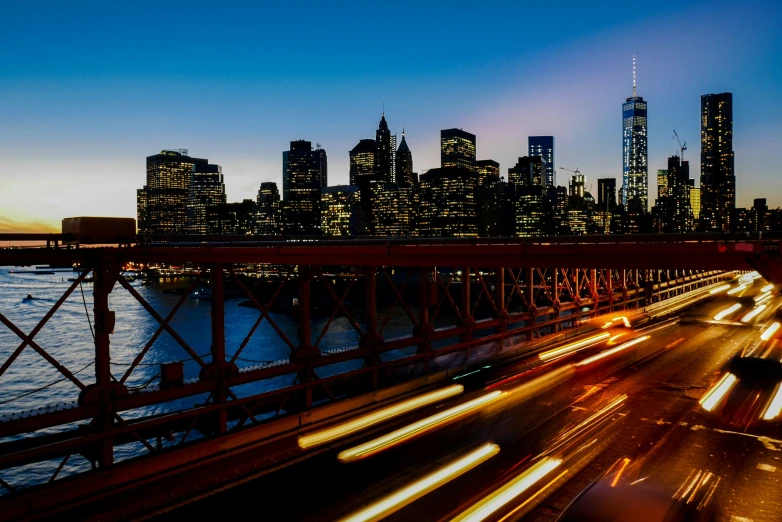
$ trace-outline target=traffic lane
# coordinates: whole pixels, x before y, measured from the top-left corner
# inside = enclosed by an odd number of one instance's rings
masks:
[[[301,474],[305,476],[327,475],[337,477],[336,481],[318,484],[314,492],[307,493],[312,505],[322,503],[316,499],[350,498],[354,491],[364,491],[368,482],[378,482],[384,474],[392,475],[410,473],[408,462],[412,461],[425,462],[429,458],[437,457],[439,450],[450,447],[450,440],[457,444],[468,443],[483,432],[472,427],[478,424],[474,419],[469,419],[456,426],[449,427],[445,435],[435,438],[435,444],[431,444],[412,449],[404,448],[409,460],[399,458],[392,452],[376,465],[365,466],[357,472],[348,472],[322,453],[298,465],[290,466],[291,471],[302,465]],[[224,503],[215,497],[229,497],[233,495],[239,498],[247,494],[250,498],[260,495],[267,496],[266,492],[271,492],[272,501],[285,497],[286,491],[298,491],[302,488],[296,483],[302,481],[297,476],[298,472],[293,471],[289,477],[284,473],[276,472],[255,481],[255,485],[248,486],[251,482],[237,486],[235,494],[229,489],[213,497],[208,497],[197,503],[181,508],[194,510],[194,514],[199,514],[209,510],[208,504],[231,505],[231,501]],[[524,417],[528,419],[545,418],[559,407],[567,406],[567,401],[583,393],[583,386],[575,382],[569,390],[565,385],[553,393],[548,393],[544,402],[537,405],[538,409],[528,408]],[[309,508],[295,502],[295,498],[291,497],[292,503],[306,517]],[[218,507],[215,512],[224,512],[224,507]],[[386,425],[382,429],[390,429],[393,425]],[[397,425],[405,421],[400,419]],[[345,446],[345,442],[336,446]],[[468,435],[474,430],[472,437]]]
[[[452,441],[456,444],[472,441],[489,440],[499,444],[503,450],[492,461],[470,472],[469,476],[450,483],[442,488],[443,493],[435,492],[435,497],[441,495],[451,498],[467,498],[463,492],[448,492],[452,488],[459,488],[474,481],[483,485],[492,483],[503,468],[517,466],[520,461],[527,458],[572,421],[568,406],[573,406],[582,412],[587,409],[576,405],[609,383],[589,384],[585,382],[607,375],[616,370],[609,366],[594,373],[583,375],[569,383],[547,393],[543,399],[504,410],[499,417],[490,422],[484,422],[481,428],[473,427],[471,433],[457,426],[438,437],[434,434],[431,440],[420,440],[413,443],[418,447],[411,450],[400,448],[386,453],[385,458],[395,462],[406,457],[409,452],[423,449],[426,445],[448,444]],[[357,509],[410,481],[410,475],[390,479],[374,488],[361,498],[349,499],[348,510]],[[399,516],[432,517],[434,512],[443,509],[451,510],[453,505],[436,506],[437,502],[431,502],[428,496],[401,511]],[[669,331],[659,340],[669,344],[672,339],[683,332]],[[322,519],[334,518],[346,514],[341,506],[335,511],[330,511]],[[700,326],[689,326],[684,329],[691,334],[704,328]],[[375,460],[376,465],[384,466],[384,460]],[[564,410],[566,414],[555,418],[557,414]],[[542,419],[548,419],[545,423],[536,425]],[[413,474],[419,476],[426,473],[422,472]],[[427,449],[424,454],[432,454]],[[406,515],[412,510],[414,515]],[[373,465],[365,462],[366,467]],[[543,425],[543,429],[535,430]]]
[[[687,339],[674,349],[647,363],[641,371],[630,373],[612,387],[615,392],[625,391],[629,397],[628,404],[629,414],[611,445],[586,469],[574,477],[547,499],[544,503],[524,520],[551,521],[588,485],[618,460],[623,458],[642,459],[649,455],[661,462],[669,462],[664,443],[670,436],[673,446],[683,443],[675,428],[682,423],[689,424],[688,416],[699,413],[700,407],[698,401],[729,358],[741,349],[757,332],[751,328],[728,326],[712,326]]]

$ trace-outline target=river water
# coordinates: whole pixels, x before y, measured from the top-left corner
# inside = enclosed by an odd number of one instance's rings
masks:
[[[94,383],[94,345],[88,317],[92,320],[92,283],[85,283],[75,290],[35,338],[36,342],[86,384]],[[28,345],[0,379],[0,416],[39,408],[47,405],[75,401],[80,390]],[[57,271],[53,274],[34,274],[34,268],[0,267],[0,312],[28,334],[69,287],[68,279],[79,275],[72,271]],[[121,285],[116,285],[109,298],[110,308],[116,312],[115,332],[111,337],[112,372],[118,380],[160,325]],[[160,362],[185,360],[185,379],[198,376],[199,367],[169,333],[163,332],[126,383],[130,388],[157,382]],[[210,301],[188,298],[169,324],[208,363],[211,332]],[[289,349],[265,319],[254,334],[237,362],[240,368],[289,358]],[[240,306],[241,298],[225,302],[226,350],[229,357],[238,349],[260,313],[255,308]],[[59,462],[45,462],[12,470],[0,470],[0,477],[16,487],[47,481]],[[322,351],[357,345],[358,335],[345,317],[336,317],[320,345]],[[139,280],[131,283],[145,300],[164,318],[181,297],[164,292],[165,284],[142,285]],[[189,407],[205,400],[202,395],[122,413],[124,419]],[[245,396],[292,384],[293,376],[285,376],[241,386],[233,391],[239,396]],[[22,341],[12,332],[0,323],[0,365],[4,362]],[[411,333],[412,327],[404,312],[397,310],[383,334],[388,338]],[[295,343],[296,324],[285,314],[269,314]],[[86,469],[89,465],[82,457],[74,456],[62,470],[60,477]],[[320,377],[359,367],[362,361],[351,361],[319,370]],[[121,460],[144,452],[143,446],[130,444],[116,449],[116,459]],[[314,342],[327,318],[313,319],[312,329]]]

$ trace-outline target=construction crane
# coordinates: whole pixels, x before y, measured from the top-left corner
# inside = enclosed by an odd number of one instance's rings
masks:
[[[571,180],[572,187],[571,192],[575,192],[577,190],[576,183],[581,185],[580,194],[571,194],[574,195],[578,195],[581,197],[585,196],[583,195],[584,188],[584,181],[585,181],[584,177],[579,170],[578,167],[574,170],[565,168],[563,166],[559,169],[571,172],[575,174],[574,178],[577,180],[574,184]]]
[[[678,136],[678,135],[675,129],[673,131],[674,135],[673,139],[676,139],[678,143],[679,147],[679,152],[680,160],[684,162],[683,152],[687,149],[686,142],[682,143]]]

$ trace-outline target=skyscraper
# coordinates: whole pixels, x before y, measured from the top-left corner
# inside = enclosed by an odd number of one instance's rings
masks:
[[[657,198],[659,199],[664,197],[668,195],[668,170],[657,169]]]
[[[413,158],[405,137],[404,129],[402,133],[402,138],[398,148],[395,153],[396,181],[399,187],[407,187],[412,185],[414,181],[414,177]]]
[[[162,234],[178,234],[186,232],[187,216],[187,207],[193,171],[196,164],[207,165],[209,160],[189,157],[186,148],[177,150],[164,150],[157,154],[146,158],[146,184],[137,195],[137,202],[141,233]]]
[[[361,209],[359,187],[352,185],[339,185],[341,186],[323,187],[321,197],[321,230],[324,235],[333,236],[353,236],[363,234],[365,229],[363,212]]]
[[[412,186],[398,186],[393,183],[372,182],[370,186],[371,204],[373,215],[373,235],[382,237],[417,236],[417,229],[415,220],[417,205],[417,193]]]
[[[254,234],[261,235],[277,235],[281,234],[283,229],[282,225],[281,204],[279,191],[276,183],[272,182],[263,182],[260,187],[257,195],[255,207],[255,221]]]
[[[648,165],[647,142],[647,104],[642,97],[637,96],[635,70],[635,56],[633,62],[633,94],[623,105],[623,169],[622,202],[626,210],[638,213],[646,213],[648,209]]]
[[[705,231],[730,231],[730,216],[735,206],[735,184],[733,136],[732,92],[709,94],[701,96],[701,228]]]
[[[683,160],[676,154],[668,159],[668,172],[667,195],[662,198],[663,206],[663,231],[667,233],[683,233],[690,232],[693,228],[693,214],[691,206],[691,185],[689,175],[689,162]]]
[[[476,237],[478,232],[477,225],[477,207],[475,198],[477,179],[473,170],[461,167],[446,167],[437,169],[432,169],[420,176],[420,213],[419,224],[421,236],[438,237]]]
[[[598,196],[597,209],[601,211],[609,211],[616,206],[616,178],[602,178],[598,180]]]
[[[458,167],[465,168],[471,171],[475,172],[476,156],[476,136],[461,129],[451,129],[441,130],[441,167]]]
[[[222,171],[219,165],[196,163],[191,173],[187,206],[187,223],[186,232],[194,234],[206,234],[210,231],[208,219],[210,209],[226,202],[225,188]]]
[[[545,178],[545,164],[543,159],[538,156],[528,157],[530,156],[519,157],[516,165],[508,170],[508,184],[516,189],[522,186],[542,186]]]
[[[554,157],[554,136],[530,136],[528,139],[528,156],[540,156],[545,163],[545,187],[551,187],[556,185]]]
[[[498,162],[490,159],[480,160],[476,161],[476,170],[478,174],[478,184],[481,185],[487,180],[495,182],[500,180],[500,166]]]
[[[313,150],[310,141],[299,140],[290,142],[290,150],[283,154],[283,158],[287,158],[287,169],[283,177],[283,183],[288,189],[288,196],[285,202],[285,233],[293,235],[317,235],[320,230],[320,208],[321,190],[327,180],[327,162],[326,151],[322,149]]]
[[[365,180],[370,181],[377,180],[376,174],[377,162],[377,144],[376,140],[368,139],[361,139],[357,145],[349,152],[350,163],[349,178],[351,185],[356,185]]]
[[[231,203],[222,203],[214,206],[208,207],[207,211],[208,233],[218,235],[240,235],[251,234],[254,227],[255,219],[255,202],[251,199],[246,199],[241,202]]]
[[[383,113],[376,134],[375,174],[374,179],[385,182],[392,182],[392,171],[394,150],[392,142],[392,137],[386,120]]]

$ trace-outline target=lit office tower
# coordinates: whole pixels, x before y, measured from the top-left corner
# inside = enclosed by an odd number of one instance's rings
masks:
[[[700,187],[694,187],[694,179],[691,179],[690,190],[690,202],[693,214],[693,218],[696,223],[700,219],[701,207],[701,191]]]
[[[528,156],[540,156],[545,163],[545,187],[551,187],[556,185],[554,157],[554,136],[530,136],[528,139]]]
[[[475,198],[477,179],[473,170],[461,167],[447,167],[436,169],[432,169],[420,176],[420,215],[418,222],[420,229],[420,235],[432,237],[476,237],[478,232],[477,225],[477,207]]]
[[[598,180],[598,197],[597,210],[605,211],[613,209],[616,205],[616,178],[602,178]]]
[[[637,96],[635,72],[635,56],[633,62],[633,94],[623,105],[623,169],[622,202],[626,210],[637,213],[646,213],[648,209],[648,165],[647,142],[647,104],[642,97]]]
[[[667,195],[660,199],[664,202],[662,210],[664,214],[663,223],[663,231],[667,233],[685,233],[693,230],[693,214],[691,206],[691,187],[689,175],[689,161],[682,161],[676,154],[668,159],[668,172]]]
[[[284,220],[284,229],[286,234],[297,235],[317,235],[320,230],[320,210],[321,188],[326,186],[327,176],[327,162],[326,151],[322,149],[313,150],[310,141],[300,140],[290,142],[290,150],[282,156],[287,159],[287,167],[283,177],[283,184],[287,189],[287,196],[284,202],[285,213]]]
[[[376,134],[375,177],[373,178],[379,181],[388,182],[392,181],[392,169],[394,150],[392,143],[392,137],[386,120],[383,113]]]
[[[359,187],[351,185],[340,185],[342,186],[323,187],[321,195],[321,227],[323,235],[332,236],[343,236],[360,235],[364,233],[364,219],[361,207]]]
[[[441,167],[458,167],[465,168],[474,172],[476,164],[476,136],[460,129],[451,129],[441,130]]]
[[[668,195],[668,170],[657,169],[657,198],[659,199],[664,197]]]
[[[545,164],[542,158],[538,156],[531,157],[525,156],[518,159],[517,164],[513,167],[508,169],[508,182],[511,187],[517,188],[521,186],[542,186],[545,178]]]
[[[500,180],[500,166],[498,162],[490,159],[480,160],[476,161],[476,170],[478,174],[478,184],[481,185],[488,181],[492,182],[496,182]]]
[[[255,221],[255,202],[251,199],[246,199],[241,202],[231,203],[223,203],[207,208],[208,233],[218,235],[242,235],[251,234]]]
[[[376,140],[368,139],[362,139],[349,153],[350,162],[349,179],[351,185],[356,185],[363,181],[369,181],[376,180],[377,146]]]
[[[701,95],[701,226],[704,231],[730,231],[730,215],[735,207],[735,183],[733,139],[732,93],[727,93]]]
[[[261,235],[278,235],[282,233],[282,227],[281,204],[279,191],[276,183],[272,182],[263,182],[260,187],[257,195],[255,207],[255,219],[254,234]]]
[[[417,206],[417,193],[412,186],[398,186],[393,183],[370,182],[371,205],[373,216],[373,235],[381,237],[388,237],[413,236],[417,235],[415,220],[415,210]]]
[[[395,176],[397,184],[401,187],[406,187],[411,186],[414,182],[414,177],[413,160],[411,152],[405,138],[405,133],[403,129],[401,143],[399,145],[395,154]]]
[[[193,234],[207,234],[209,230],[208,218],[209,214],[209,209],[226,202],[225,186],[221,167],[219,165],[196,163],[191,174],[187,207],[187,232]]]
[[[194,165],[207,165],[209,160],[188,157],[186,148],[177,150],[164,150],[157,154],[146,158],[146,184],[137,194],[139,233],[158,234],[178,234],[187,232],[187,208]]]

